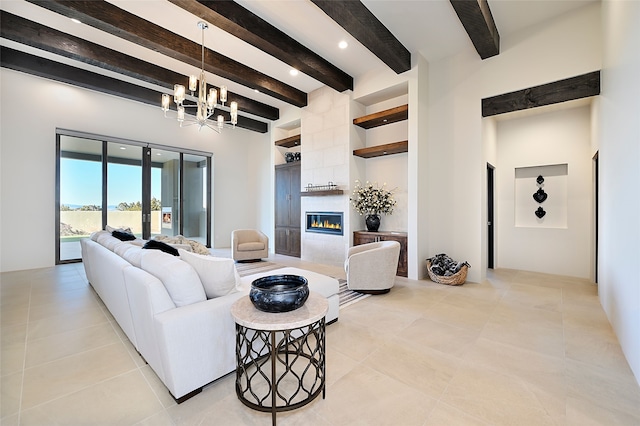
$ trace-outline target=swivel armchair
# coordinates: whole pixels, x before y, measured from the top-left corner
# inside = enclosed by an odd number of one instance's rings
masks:
[[[378,294],[388,293],[394,285],[400,251],[400,244],[396,241],[381,241],[353,246],[348,250],[348,257],[345,262],[345,270],[347,277],[347,285],[349,289],[363,293]]]

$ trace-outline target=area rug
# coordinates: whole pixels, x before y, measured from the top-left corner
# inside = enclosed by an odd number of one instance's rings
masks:
[[[236,263],[236,269],[241,277],[262,272],[267,272],[285,267],[286,266],[268,261],[258,261],[260,262],[242,263]],[[365,294],[352,291],[347,288],[347,281],[343,279],[338,279],[339,283],[339,308],[344,308],[371,295]]]
[[[241,277],[267,271],[283,268],[284,266],[272,262],[266,261],[261,261],[257,262],[241,263],[236,263],[236,269]]]

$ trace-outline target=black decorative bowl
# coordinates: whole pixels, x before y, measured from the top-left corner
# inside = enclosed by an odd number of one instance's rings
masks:
[[[249,296],[252,303],[258,310],[271,313],[279,313],[292,311],[301,307],[305,302],[309,296],[309,292],[307,279],[301,276],[293,275],[274,275],[257,279],[252,282]]]

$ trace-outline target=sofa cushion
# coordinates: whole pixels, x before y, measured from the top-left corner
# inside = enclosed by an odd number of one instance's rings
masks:
[[[110,250],[113,251],[116,246],[117,245],[122,243],[122,241],[112,236],[110,232],[106,232],[104,233],[100,233],[97,237],[97,238],[96,242],[100,244]]]
[[[200,278],[208,299],[214,298],[226,295],[236,291],[236,286],[240,283],[240,278],[235,266],[234,260],[229,258],[221,258],[193,253],[180,249],[180,258],[193,267]]]
[[[98,231],[91,233],[90,238],[92,241],[97,242],[100,235],[106,234],[110,234],[110,232],[105,230],[100,230],[102,231]]]
[[[132,247],[134,247],[131,243],[127,242],[120,242],[122,243],[116,245],[113,250],[115,254],[120,255],[118,256],[123,257],[124,253]]]
[[[160,241],[154,240],[149,240],[143,247],[143,249],[152,249],[159,250],[174,256],[179,256],[178,250],[175,248],[167,244]]]
[[[162,282],[173,301],[177,307],[188,305],[206,300],[206,295],[199,276],[191,266],[177,257],[170,255],[158,250],[142,250],[141,264],[141,268],[156,277]]]
[[[141,268],[141,260],[143,251],[142,247],[130,243],[124,244],[123,243],[124,249],[121,253],[115,252],[121,255],[121,257],[134,266]],[[122,248],[118,245],[117,250]]]
[[[238,244],[237,249],[239,251],[251,251],[264,250],[266,245],[262,242],[248,242],[246,243],[242,243]]]

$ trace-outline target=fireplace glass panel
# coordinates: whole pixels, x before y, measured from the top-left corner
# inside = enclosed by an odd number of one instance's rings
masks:
[[[343,213],[339,212],[306,212],[306,231],[309,232],[323,233],[337,235],[343,235]]]

